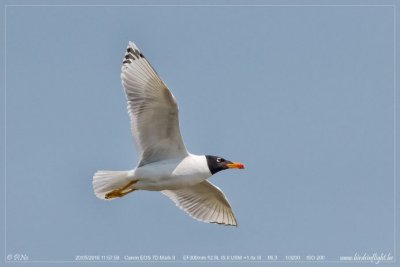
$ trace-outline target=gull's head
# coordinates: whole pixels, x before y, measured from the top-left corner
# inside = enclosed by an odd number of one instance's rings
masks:
[[[207,162],[209,170],[210,170],[211,174],[214,174],[220,171],[228,169],[243,169],[245,168],[243,164],[241,163],[236,162],[232,162],[221,157],[215,156],[206,155]]]

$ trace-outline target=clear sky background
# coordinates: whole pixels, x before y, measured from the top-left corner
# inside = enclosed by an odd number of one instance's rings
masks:
[[[76,255],[175,255],[270,255],[325,255],[328,260],[338,260],[340,256],[369,253],[394,253],[394,19],[394,7],[177,7],[24,7],[8,6],[7,11],[6,109],[7,113],[6,232],[6,254],[27,254],[31,260],[74,260]],[[125,170],[134,168],[138,160],[130,134],[130,125],[120,79],[120,68],[128,41],[136,43],[178,99],[181,129],[185,143],[192,153],[217,155],[246,164],[246,170],[221,172],[210,179],[226,193],[238,220],[239,228],[196,222],[160,193],[140,191],[118,200],[108,202],[97,199],[92,191],[92,174],[99,169]]]

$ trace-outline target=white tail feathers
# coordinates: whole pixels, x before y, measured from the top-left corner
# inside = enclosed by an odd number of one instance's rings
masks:
[[[112,171],[100,170],[95,173],[93,179],[93,187],[95,195],[101,199],[110,200],[114,198],[106,199],[105,196],[109,192],[122,187],[128,183],[132,180],[132,171]]]

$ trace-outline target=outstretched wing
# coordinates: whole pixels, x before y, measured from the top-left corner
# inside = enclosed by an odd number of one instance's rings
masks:
[[[166,159],[179,157],[188,155],[188,153],[182,139],[179,127],[178,112],[178,107],[175,98],[144,56],[138,48],[133,42],[129,42],[121,70],[121,76],[122,82],[128,102],[128,111],[131,121],[132,134],[138,149],[140,159],[139,166]]]
[[[207,181],[204,181],[196,185],[177,190],[163,190],[161,192],[170,198],[175,204],[197,220],[210,223],[215,223],[234,226],[237,226],[237,222],[228,200],[223,193],[218,187]]]

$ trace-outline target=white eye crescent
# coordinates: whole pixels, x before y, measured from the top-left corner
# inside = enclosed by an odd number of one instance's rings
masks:
[[[221,158],[217,158],[216,160],[218,163],[222,161],[222,159]]]

